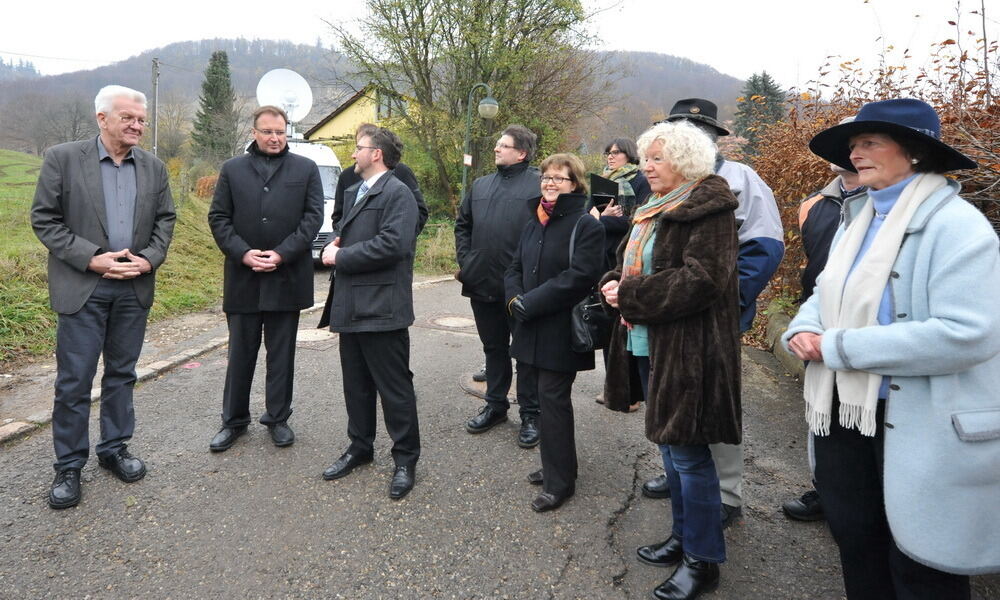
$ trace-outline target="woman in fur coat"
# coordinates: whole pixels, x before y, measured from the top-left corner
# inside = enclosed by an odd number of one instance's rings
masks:
[[[638,146],[652,193],[646,203],[636,209],[626,243],[618,250],[616,270],[604,275],[601,289],[608,304],[619,310],[621,318],[612,335],[605,390],[607,407],[624,412],[639,394],[645,393],[647,404],[645,424],[647,438],[659,445],[670,486],[673,520],[671,535],[664,541],[637,549],[639,561],[662,568],[679,564],[673,575],[654,590],[656,599],[691,599],[718,586],[719,564],[725,561],[725,542],[722,531],[719,482],[709,448],[712,443],[736,444],[741,441],[739,302],[737,267],[737,226],[734,213],[738,203],[725,180],[713,174],[715,147],[705,134],[686,122],[657,124],[639,138]]]

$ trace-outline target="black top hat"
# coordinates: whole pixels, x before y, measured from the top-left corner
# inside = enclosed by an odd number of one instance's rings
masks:
[[[893,99],[865,104],[858,113],[854,121],[834,126],[819,133],[809,143],[810,150],[822,158],[852,172],[857,172],[850,159],[849,141],[851,137],[865,133],[886,133],[894,137],[915,140],[925,145],[930,152],[941,159],[945,171],[977,168],[977,163],[940,140],[940,120],[933,108],[924,102],[914,99]]]
[[[671,110],[669,115],[666,120],[673,121],[684,119],[706,123],[716,129],[719,136],[725,136],[730,135],[730,131],[723,127],[717,120],[717,107],[713,102],[699,98],[690,98],[677,101]]]

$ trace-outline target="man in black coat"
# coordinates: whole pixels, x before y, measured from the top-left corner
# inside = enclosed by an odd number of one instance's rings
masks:
[[[323,249],[323,263],[337,269],[330,312],[330,329],[340,334],[340,353],[350,446],[322,475],[329,481],[345,476],[357,467],[373,461],[376,430],[376,395],[381,397],[386,428],[393,441],[392,454],[396,468],[390,481],[389,496],[395,500],[403,497],[413,488],[420,444],[416,398],[409,363],[410,347],[408,329],[413,321],[412,279],[418,217],[418,209],[411,190],[391,173],[402,153],[402,144],[393,132],[379,127],[375,132],[360,138],[353,156],[362,181],[346,190],[343,217],[339,222],[335,240]]]
[[[457,277],[462,284],[462,295],[469,297],[486,360],[486,406],[465,425],[468,433],[482,433],[507,420],[509,405],[507,397],[513,376],[510,353],[511,319],[506,310],[504,292],[504,275],[511,262],[524,226],[533,216],[528,200],[540,196],[540,175],[537,168],[529,166],[536,149],[537,139],[534,133],[521,125],[510,125],[503,132],[494,149],[497,172],[476,179],[461,204],[454,231],[459,272]],[[537,383],[530,374],[531,370],[518,368],[517,395],[521,420],[517,443],[524,448],[531,448],[539,444]]]
[[[223,397],[222,427],[210,443],[210,450],[218,452],[228,449],[250,424],[249,396],[262,333],[267,355],[265,410],[259,421],[268,427],[274,444],[281,447],[293,444],[295,435],[287,424],[292,408],[295,342],[300,311],[313,305],[313,268],[310,250],[323,218],[323,194],[318,166],[310,159],[289,153],[286,135],[287,117],[282,109],[265,105],[254,112],[253,141],[246,153],[223,164],[207,218],[218,246],[225,255],[223,307],[229,327],[229,357]]]

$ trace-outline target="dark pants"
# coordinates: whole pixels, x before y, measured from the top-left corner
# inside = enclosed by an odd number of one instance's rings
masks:
[[[970,598],[970,585],[968,576],[945,573],[916,562],[901,552],[894,542],[886,518],[882,485],[884,417],[884,401],[879,401],[875,437],[864,436],[854,429],[845,429],[838,424],[839,401],[835,398],[832,410],[833,417],[829,436],[815,436],[816,483],[828,524],[839,549],[847,598],[851,600],[887,600],[898,599],[954,600]]]
[[[487,402],[502,410],[508,410],[510,405],[507,397],[513,377],[513,372],[509,350],[512,326],[511,319],[502,302],[491,303],[471,300],[471,305],[486,361],[486,398]],[[518,360],[516,392],[521,417],[539,415],[539,403],[537,393],[537,382],[534,378],[534,371]]]
[[[90,394],[99,358],[104,353],[104,371],[101,382],[100,424],[102,437],[96,448],[97,456],[113,455],[134,433],[133,389],[136,379],[135,366],[141,351],[148,313],[139,303],[133,290],[132,282],[101,279],[93,293],[78,313],[58,315],[56,356],[57,372],[52,422],[53,438],[56,459],[54,469],[83,468],[89,455],[89,432]]]
[[[250,406],[250,392],[260,346],[262,333],[266,351],[265,413],[260,417],[260,424],[271,425],[287,421],[292,412],[293,383],[295,348],[299,311],[278,311],[280,312],[227,313],[229,336],[228,364],[223,396],[223,410],[222,419],[224,427],[242,427],[251,423]]]
[[[537,396],[541,405],[541,413],[539,421],[540,435],[540,456],[544,478],[543,491],[559,496],[573,495],[578,472],[578,464],[576,451],[574,418],[571,397],[572,386],[577,372],[562,372],[540,369],[521,363],[519,370],[519,377],[529,369],[533,379],[537,381]]]
[[[381,399],[383,415],[388,433],[393,441],[392,454],[396,466],[415,466],[420,454],[420,441],[416,398],[409,363],[410,342],[408,328],[384,332],[340,333],[340,352],[344,390],[348,419],[348,433],[351,443],[349,451],[357,455],[373,455],[376,432],[376,393]]]

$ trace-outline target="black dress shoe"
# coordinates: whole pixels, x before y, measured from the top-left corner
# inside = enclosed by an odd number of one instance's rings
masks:
[[[666,474],[662,474],[645,482],[642,487],[642,495],[651,498],[670,498],[670,492],[669,483]]]
[[[824,519],[825,517],[819,494],[814,490],[810,490],[798,498],[787,501],[782,505],[782,509],[786,516],[795,520],[804,521],[816,521]]]
[[[57,472],[50,489],[50,493],[48,499],[49,506],[54,509],[62,509],[74,506],[79,503],[81,496],[81,490],[80,469],[73,468]]]
[[[732,506],[723,503],[721,506],[720,516],[722,524],[722,528],[725,529],[740,521],[742,517],[742,508],[738,506]]]
[[[527,475],[527,479],[530,484],[535,485],[542,485],[544,481],[543,472],[540,468],[539,470],[532,472]]]
[[[639,547],[636,552],[638,560],[643,563],[653,566],[666,568],[675,565],[682,560],[684,554],[681,541],[671,535],[668,539],[663,542]]]
[[[476,434],[485,432],[497,425],[508,420],[506,410],[494,408],[492,405],[487,404],[478,415],[469,420],[466,425],[466,430],[470,433]]]
[[[693,600],[702,594],[713,591],[718,587],[719,579],[719,564],[695,560],[684,554],[681,565],[677,568],[671,577],[653,590],[653,597],[659,600]]]
[[[323,473],[324,480],[331,480],[338,479],[347,475],[357,467],[369,463],[373,461],[373,455],[360,456],[346,452],[339,458],[328,468]]]
[[[285,421],[268,426],[269,431],[274,445],[278,447],[286,447],[291,445],[294,443],[295,437],[294,433]]]
[[[390,482],[389,495],[391,499],[400,499],[404,497],[411,491],[414,486],[415,480],[415,466],[397,466],[392,477]]]
[[[518,436],[518,445],[522,448],[532,448],[538,445],[540,440],[540,436],[537,424],[537,417],[533,416],[523,416]]]
[[[128,483],[139,481],[146,475],[146,468],[144,462],[140,459],[131,455],[127,449],[127,446],[122,445],[117,451],[109,455],[99,457],[98,461],[100,466],[111,471],[115,475],[122,481]]]
[[[221,452],[227,450],[233,445],[237,438],[247,432],[247,426],[241,426],[239,427],[223,427],[212,439],[210,443],[210,450],[213,452]]]
[[[472,379],[475,382],[481,383],[486,381],[487,377],[486,376],[486,369],[485,364],[481,370],[473,374]]]
[[[569,499],[574,494],[571,492],[565,495],[557,495],[547,492],[541,492],[531,503],[531,508],[536,512],[545,512],[557,509]]]

